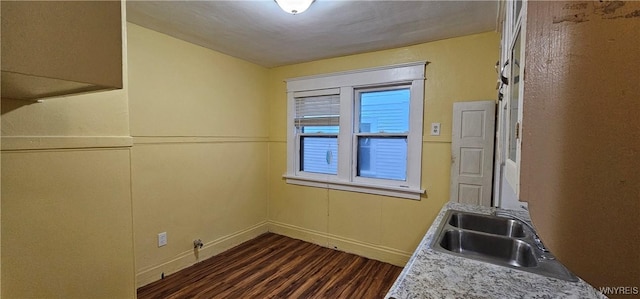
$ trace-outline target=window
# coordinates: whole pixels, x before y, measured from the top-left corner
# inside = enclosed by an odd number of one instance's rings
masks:
[[[407,151],[407,140],[409,127],[410,86],[401,86],[395,88],[385,87],[374,90],[363,89],[356,92],[356,119],[360,119],[355,126],[355,141],[357,145],[356,153],[358,162],[355,170],[358,177],[376,178],[402,181],[406,181]]]
[[[337,174],[337,142],[339,130],[339,95],[331,95],[300,97],[295,99],[295,116],[294,123],[299,136],[300,164],[300,171],[314,173]]]
[[[288,100],[288,161],[286,178],[288,183],[327,188],[416,199],[425,191],[420,189],[424,74],[425,61],[410,64],[309,77],[291,79],[287,80]]]

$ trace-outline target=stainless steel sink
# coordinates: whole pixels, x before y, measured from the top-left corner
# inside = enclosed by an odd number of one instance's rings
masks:
[[[524,226],[515,220],[495,217],[484,215],[456,212],[452,212],[448,222],[452,226],[462,229],[484,232],[498,235],[521,238],[525,236]]]
[[[520,240],[509,238],[460,230],[447,230],[441,239],[439,245],[446,250],[468,256],[473,256],[477,258],[490,261],[495,260],[518,267],[535,267],[538,263],[531,246],[525,242]]]
[[[448,210],[440,225],[431,246],[434,250],[454,255],[530,272],[546,276],[575,282],[579,279],[557,261],[553,255],[544,248],[533,230],[525,223],[520,220],[453,210]]]

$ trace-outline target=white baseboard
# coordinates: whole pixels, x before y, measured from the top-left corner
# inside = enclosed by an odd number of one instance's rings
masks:
[[[235,246],[252,239],[260,235],[268,232],[268,222],[264,221],[246,229],[217,239],[206,243],[199,251],[193,250],[186,251],[178,255],[174,258],[161,264],[139,270],[136,274],[136,288],[140,287],[161,279],[162,273],[168,275],[190,266],[200,261],[205,260],[229,249]]]
[[[268,227],[269,231],[278,234],[316,244],[322,246],[350,253],[402,267],[404,267],[413,252],[407,252],[392,248],[364,242],[322,232],[312,230],[288,224],[272,221],[268,221]]]

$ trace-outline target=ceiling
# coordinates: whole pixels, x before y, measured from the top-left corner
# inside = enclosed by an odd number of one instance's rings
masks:
[[[223,53],[267,67],[272,67],[327,58],[400,47],[448,38],[495,30],[498,11],[498,1],[376,1],[316,0],[306,12],[296,15],[288,14],[281,10],[273,0],[236,1],[127,1],[127,21]]]

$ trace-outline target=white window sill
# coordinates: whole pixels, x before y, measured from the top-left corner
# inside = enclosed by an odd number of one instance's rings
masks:
[[[289,175],[283,175],[283,176],[288,184],[298,185],[322,188],[338,190],[355,192],[379,195],[417,200],[420,200],[421,195],[425,193],[425,190],[421,189],[415,189],[407,187],[399,187],[379,185],[374,185],[359,183],[345,181],[316,179],[312,178]]]

